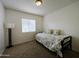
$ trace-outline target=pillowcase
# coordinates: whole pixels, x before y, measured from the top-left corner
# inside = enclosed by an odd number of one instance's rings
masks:
[[[50,31],[50,34],[54,34],[54,30],[52,28]]]
[[[63,30],[57,29],[51,29],[45,32],[45,33],[49,34],[58,35],[63,35],[64,34]]]
[[[54,35],[62,35],[62,31],[60,30],[54,30]]]
[[[53,34],[54,32],[54,30],[52,29],[49,30],[45,33],[49,34]]]

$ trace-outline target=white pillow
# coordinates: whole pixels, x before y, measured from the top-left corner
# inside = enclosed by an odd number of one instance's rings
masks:
[[[62,30],[56,29],[58,30],[54,30],[54,35],[62,35]]]
[[[54,34],[54,30],[52,29],[49,30],[44,33],[50,34]]]

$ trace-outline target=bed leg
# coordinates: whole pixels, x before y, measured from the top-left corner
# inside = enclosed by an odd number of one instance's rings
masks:
[[[70,37],[70,48],[72,51],[72,37]]]
[[[72,43],[70,43],[70,48],[72,51]]]

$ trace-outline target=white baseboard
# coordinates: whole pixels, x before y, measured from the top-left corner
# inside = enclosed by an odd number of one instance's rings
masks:
[[[79,52],[79,50],[74,48],[71,49],[74,51]]]
[[[0,51],[0,55],[3,55],[4,50],[6,49],[5,48],[1,50]]]

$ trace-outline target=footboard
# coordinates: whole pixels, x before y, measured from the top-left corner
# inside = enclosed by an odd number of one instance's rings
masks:
[[[61,41],[62,50],[61,48],[62,52],[64,49],[70,47],[68,48],[72,49],[72,37],[70,36],[66,37]]]

